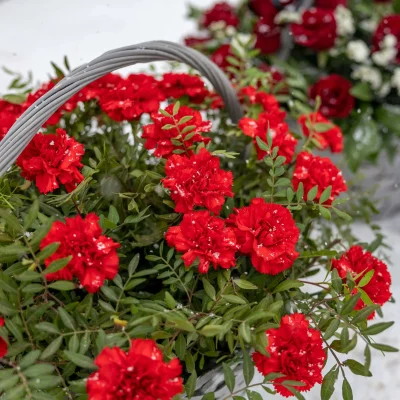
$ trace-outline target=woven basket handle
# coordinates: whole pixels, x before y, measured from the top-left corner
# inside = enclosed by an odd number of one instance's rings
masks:
[[[177,61],[182,62],[196,69],[211,82],[215,89],[221,96],[233,122],[237,123],[242,115],[240,103],[232,86],[225,74],[208,58],[196,50],[169,41],[150,41],[109,51],[91,62],[76,69],[58,83],[24,112],[0,143],[0,177],[8,170],[37,132],[54,112],[74,95],[87,85],[110,72],[121,68],[139,63],[144,63],[158,61]]]

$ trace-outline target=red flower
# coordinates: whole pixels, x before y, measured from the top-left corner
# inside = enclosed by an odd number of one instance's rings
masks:
[[[87,86],[78,93],[77,96],[80,101],[88,101],[92,99],[99,99],[103,95],[115,89],[118,85],[120,83],[125,80],[121,76],[117,74],[109,73],[103,77],[98,79]]]
[[[389,15],[383,18],[377,28],[375,32],[372,40],[373,46],[373,51],[378,51],[381,47],[381,43],[386,35],[390,34],[396,37],[397,41],[396,47],[397,49],[397,63],[400,63],[400,13],[395,15]]]
[[[69,193],[84,179],[80,171],[82,166],[81,159],[84,153],[84,146],[72,138],[62,129],[57,129],[55,134],[45,134],[39,133],[35,135],[29,144],[17,159],[16,163],[22,170],[21,175],[28,180],[35,181],[36,185],[41,193],[46,193],[51,192],[58,188],[59,184],[63,184]]]
[[[158,88],[158,81],[151,76],[143,74],[130,74],[127,79],[123,79],[113,90],[108,90],[101,95],[99,101],[100,106],[105,113],[111,118],[116,121],[131,120],[138,120],[142,114],[156,112],[159,108],[160,102],[163,98],[161,91]]]
[[[239,20],[234,12],[232,7],[228,3],[224,2],[216,3],[212,8],[205,12],[201,19],[201,23],[205,28],[210,27],[213,23],[223,21],[226,26],[230,26],[237,27],[239,24]]]
[[[347,273],[350,273],[353,277],[358,276],[355,280],[357,284],[369,271],[374,270],[374,273],[370,281],[364,286],[362,288],[367,294],[372,301],[372,302],[381,306],[391,299],[390,287],[391,283],[391,277],[386,264],[372,255],[372,254],[366,251],[364,252],[361,246],[353,246],[338,260],[332,260],[332,267],[336,269],[343,280],[346,280]],[[360,299],[356,305],[355,309],[360,310],[366,306],[363,300]],[[368,319],[373,319],[375,313],[371,313]]]
[[[166,238],[167,242],[170,247],[175,247],[177,251],[184,253],[182,257],[184,264],[188,267],[192,265],[196,259],[199,259],[199,273],[207,273],[211,262],[215,270],[219,266],[225,269],[228,269],[235,266],[235,253],[237,249],[236,238],[233,229],[226,227],[224,220],[218,217],[211,216],[208,211],[196,211],[184,215],[182,220],[179,226],[174,226],[169,228],[166,234]]]
[[[254,28],[254,32],[256,36],[256,40],[255,47],[260,50],[262,54],[272,54],[278,51],[281,45],[281,30],[279,26],[274,23],[275,14],[268,14],[268,15],[260,17],[256,24]]]
[[[5,321],[3,317],[0,317],[0,327],[3,327],[5,325]]]
[[[262,106],[263,110],[271,114],[276,114],[280,122],[284,120],[286,116],[286,111],[280,110],[278,101],[275,96],[262,91],[258,91],[255,87],[251,86],[247,86],[240,89],[239,95],[242,100],[248,98],[251,104],[256,105],[258,104]]]
[[[24,109],[23,105],[14,104],[4,100],[0,100],[0,142],[12,126],[16,121],[19,116],[23,113]]]
[[[112,240],[112,239],[102,235],[102,230],[99,224],[99,217],[92,213],[89,213],[84,220],[81,216],[65,219],[65,223],[58,221],[54,222],[46,237],[41,241],[40,248],[42,249],[52,243],[61,242],[55,253],[45,260],[46,268],[52,262],[58,259],[67,257],[72,255],[71,261],[62,269],[54,273],[50,273],[45,276],[49,280],[71,280],[74,276],[78,278],[81,284],[88,292],[92,293],[97,292],[103,284],[105,279],[113,279],[116,275],[118,271],[119,262],[116,250],[120,245]]]
[[[192,103],[198,104],[202,103],[209,92],[205,86],[204,81],[200,77],[183,73],[167,73],[163,75],[163,80],[159,83],[159,87],[162,92],[166,98],[173,98],[178,99],[186,95]]]
[[[223,44],[225,45],[221,45],[218,49],[213,52],[211,56],[211,60],[218,65],[221,69],[226,70],[227,67],[234,66],[227,61],[227,57],[235,57],[234,53],[233,53],[229,44]]]
[[[267,142],[267,134],[268,128],[272,139],[272,147],[278,146],[279,148],[278,155],[286,157],[286,163],[290,163],[291,161],[298,141],[291,134],[288,126],[283,120],[285,114],[283,111],[275,110],[271,113],[265,112],[260,113],[258,119],[246,118],[248,117],[242,118],[239,122],[239,127],[244,133],[244,134],[253,138],[253,142],[256,147],[258,159],[263,159],[267,154],[267,152],[261,149],[258,145],[256,138],[258,137],[265,142]]]
[[[327,149],[329,146],[333,153],[338,153],[342,152],[343,148],[343,135],[341,129],[323,116],[322,114],[317,112],[306,115],[301,115],[298,121],[301,126],[303,132],[305,136],[309,137],[310,135],[318,142],[321,149]],[[316,124],[322,124],[326,125],[322,130],[317,128]]]
[[[200,48],[200,49],[204,47],[204,45],[212,39],[211,37],[193,37],[192,36],[184,38],[184,42],[186,46],[196,48]]]
[[[8,344],[4,338],[0,336],[0,358],[4,357],[7,354],[8,350]]]
[[[271,66],[267,64],[263,63],[258,67],[261,71],[263,71],[267,72],[271,75],[269,79],[267,79],[269,84],[270,84],[272,89],[275,89],[278,84],[281,88],[277,91],[280,93],[288,93],[288,89],[287,88],[285,84],[284,86],[285,77],[275,66]]]
[[[280,205],[266,202],[260,198],[252,199],[250,206],[239,209],[235,209],[235,213],[230,216],[228,220],[228,224],[233,227],[237,238],[239,249],[243,254],[250,255],[253,266],[261,273],[275,275],[291,267],[298,256],[295,247],[299,237],[299,231],[289,210]]]
[[[351,112],[355,104],[355,98],[349,93],[352,86],[351,82],[340,75],[332,74],[323,78],[322,78],[311,87],[309,95],[312,100],[315,100],[319,96],[321,100],[321,106],[320,111],[326,118],[346,118]]]
[[[317,383],[322,383],[322,370],[326,359],[326,355],[323,349],[323,343],[321,335],[319,331],[309,327],[309,323],[303,314],[299,313],[296,313],[282,317],[280,328],[267,330],[268,343],[267,350],[270,354],[270,358],[258,352],[253,353],[253,360],[258,370],[265,376],[271,373],[280,373],[286,376],[278,378],[273,380],[274,386],[278,393],[286,397],[293,396],[292,392],[280,384],[287,380],[302,382],[305,386],[293,386],[299,391],[308,391]]]
[[[250,0],[249,2],[249,6],[252,11],[256,14],[261,17],[270,17],[274,18],[278,12],[278,10],[273,3],[272,0]],[[289,1],[287,0],[282,0],[287,2]],[[289,0],[290,3],[291,0]]]
[[[347,0],[316,0],[314,5],[316,6],[314,7],[321,8],[331,10],[335,10],[337,6],[341,5],[342,6],[347,7]]]
[[[336,29],[336,22],[334,14],[331,10],[327,10],[315,8],[311,8],[311,9],[304,11],[302,15],[302,24],[293,23],[291,27],[295,43],[301,46],[307,47],[317,51],[321,51],[329,49],[333,47],[337,36]]]
[[[182,368],[178,359],[174,357],[169,363],[163,362],[163,354],[152,339],[132,339],[130,350],[126,352],[117,347],[105,347],[95,360],[95,364],[99,367],[98,371],[92,373],[87,381],[88,400],[115,400],[119,399],[130,400],[170,400],[176,395],[183,392],[183,385],[181,376]]]
[[[202,148],[198,154],[193,155],[189,158],[185,156],[173,155],[168,159],[165,169],[167,177],[163,179],[163,185],[171,191],[171,198],[176,203],[175,212],[185,213],[192,211],[195,206],[204,207],[216,214],[220,212],[225,201],[225,196],[233,197],[232,187],[233,183],[233,177],[231,171],[225,171],[220,168],[220,161],[218,157],[214,156],[207,150]]]
[[[167,158],[172,155],[173,150],[178,149],[182,150],[182,146],[175,146],[170,140],[175,138],[182,140],[189,134],[195,133],[193,137],[188,140],[184,141],[185,147],[190,148],[193,144],[198,142],[209,143],[211,139],[201,136],[201,132],[209,132],[213,123],[209,121],[203,121],[200,112],[185,106],[181,106],[177,114],[173,116],[173,105],[170,105],[164,110],[172,116],[168,117],[160,113],[155,113],[151,115],[154,123],[143,127],[143,131],[142,138],[146,139],[145,146],[147,150],[155,149],[154,156]],[[184,117],[189,117],[193,117],[186,122],[178,125],[179,121]],[[184,133],[182,133],[187,126],[195,127]],[[167,125],[174,125],[173,129],[162,129]],[[190,149],[187,153],[191,154],[193,153]]]
[[[310,190],[318,184],[318,190],[316,200],[319,200],[322,192],[330,186],[332,185],[331,196],[324,204],[330,204],[338,194],[347,190],[346,182],[343,178],[342,173],[332,162],[329,158],[314,156],[310,153],[306,152],[302,152],[298,155],[292,181],[294,188],[296,191],[301,181],[304,186],[304,199]]]

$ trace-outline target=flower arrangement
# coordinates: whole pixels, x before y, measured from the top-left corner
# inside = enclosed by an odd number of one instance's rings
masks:
[[[186,43],[208,54],[218,64],[236,77],[245,69],[251,66],[271,70],[271,80],[275,80],[297,99],[305,100],[312,108],[318,103],[318,110],[325,118],[332,119],[340,126],[345,135],[345,151],[349,166],[354,172],[364,160],[374,161],[382,149],[392,158],[396,153],[400,116],[399,100],[400,90],[400,13],[399,3],[395,1],[367,0],[363,1],[345,0],[286,1],[282,0],[247,0],[234,7],[226,2],[221,2],[205,11],[191,8],[190,16],[196,19],[202,36],[186,38]],[[296,108],[294,98],[280,98],[291,109]],[[245,54],[241,49],[240,41],[244,43],[251,53]]]
[[[344,400],[352,399],[352,390],[347,378],[349,374],[371,376],[369,368],[373,351],[394,352],[398,349],[377,342],[374,337],[394,323],[381,321],[382,306],[391,299],[391,280],[383,251],[384,239],[378,226],[371,224],[377,238],[370,244],[360,243],[351,232],[351,215],[369,217],[373,206],[369,200],[343,197],[348,185],[331,159],[313,154],[315,148],[341,152],[343,145],[342,131],[316,108],[311,112],[296,98],[298,125],[289,127],[287,113],[278,101],[281,95],[289,96],[287,86],[277,84],[268,70],[246,69],[235,83],[245,114],[237,126],[231,123],[218,95],[197,75],[187,73],[107,75],[84,88],[52,115],[18,158],[17,163],[0,178],[0,375],[0,390],[5,399],[82,399],[97,400],[126,399],[167,400],[200,396],[205,400],[217,399],[215,393],[198,392],[197,378],[221,365],[227,390],[224,399],[261,398],[256,389],[303,399],[302,393],[321,383],[321,399],[330,399],[340,373]],[[3,137],[26,108],[57,83],[64,73],[55,65],[57,77],[34,91],[18,76],[10,87],[15,91],[0,101],[0,127]],[[354,360],[350,353],[361,340],[365,343],[365,360]],[[245,386],[237,384],[232,368],[240,364]],[[256,368],[265,378],[252,384]],[[328,359],[333,359],[333,368],[324,368]]]

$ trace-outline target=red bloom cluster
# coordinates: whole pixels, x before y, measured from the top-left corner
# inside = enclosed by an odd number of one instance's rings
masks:
[[[171,98],[178,99],[186,95],[192,103],[198,104],[202,103],[206,97],[209,93],[208,89],[205,87],[205,83],[200,77],[183,73],[167,73],[163,75],[163,78],[159,84],[160,89],[166,98]]]
[[[287,380],[302,382],[305,386],[294,386],[299,392],[308,391],[316,384],[322,382],[322,371],[326,359],[326,355],[323,349],[323,343],[321,335],[319,331],[309,327],[309,323],[303,314],[295,313],[295,314],[283,316],[279,329],[270,329],[266,331],[268,339],[268,346],[266,350],[270,353],[270,358],[258,352],[253,353],[253,360],[258,370],[265,376],[271,373],[280,373],[286,376],[278,378],[273,380],[274,386],[278,393],[286,397],[294,396],[291,392],[281,384]]]
[[[315,3],[315,7],[320,8],[331,10],[335,10],[339,5],[346,7],[347,5],[347,0],[316,0]]]
[[[165,169],[167,177],[163,179],[163,185],[171,191],[171,198],[176,204],[175,211],[182,213],[192,211],[195,206],[204,207],[216,214],[220,212],[225,200],[225,196],[233,197],[232,187],[233,183],[233,177],[231,171],[225,171],[220,168],[220,161],[218,157],[214,156],[207,150],[202,148],[198,154],[194,154],[189,158],[185,156],[173,155],[168,159]]]
[[[281,205],[266,202],[260,198],[252,199],[250,206],[235,210],[228,220],[228,226],[232,226],[235,232],[240,252],[251,256],[251,260],[254,267],[261,273],[275,275],[291,267],[298,256],[298,254],[295,249],[299,236],[299,231],[289,210]]]
[[[301,115],[298,121],[301,126],[303,132],[305,136],[309,137],[310,136],[317,141],[321,149],[326,149],[329,147],[333,153],[338,153],[342,152],[343,148],[343,135],[341,129],[323,116],[323,115],[318,112],[307,114]],[[317,129],[317,124],[322,124],[327,125],[322,132],[321,129]]]
[[[221,69],[226,70],[227,67],[233,66],[227,59],[227,57],[235,57],[235,56],[229,44],[223,44],[225,45],[221,45],[218,49],[213,52],[211,56],[211,60],[221,68]]]
[[[318,184],[318,190],[316,200],[319,200],[322,192],[330,186],[332,186],[331,195],[329,199],[324,203],[330,204],[338,194],[347,190],[346,182],[343,178],[341,171],[334,165],[330,159],[312,155],[311,153],[306,152],[302,152],[298,155],[292,181],[294,189],[297,190],[301,181],[304,187],[304,198],[306,198],[309,191]]]
[[[220,2],[215,4],[212,8],[205,12],[201,19],[201,23],[205,28],[210,27],[213,23],[220,22],[224,22],[226,26],[230,26],[237,27],[239,23],[239,20],[235,13],[233,9],[228,3],[224,2]]]
[[[275,24],[274,20],[276,15],[277,14],[267,14],[259,18],[254,28],[254,34],[256,35],[256,39],[255,48],[259,49],[261,53],[266,54],[272,54],[278,51],[281,45],[281,30],[279,26]]]
[[[16,163],[22,170],[21,175],[28,180],[35,181],[36,185],[41,193],[46,193],[51,192],[58,188],[59,184],[63,184],[69,192],[75,189],[76,187],[84,178],[80,171],[82,166],[81,159],[84,153],[84,147],[73,138],[69,137],[63,129],[57,129],[55,134],[36,134],[29,144],[17,159]]]
[[[386,264],[372,255],[372,254],[366,251],[364,252],[361,246],[353,246],[338,260],[332,260],[332,265],[338,272],[340,277],[344,280],[346,280],[347,273],[350,273],[352,277],[359,276],[354,280],[357,284],[369,271],[374,270],[374,274],[369,282],[364,286],[362,288],[374,303],[381,305],[381,306],[391,299],[390,287],[391,283],[391,277]],[[364,301],[360,299],[356,305],[355,309],[359,310],[365,307]],[[372,313],[367,319],[372,319],[375,313]]]
[[[321,79],[310,88],[310,98],[315,101],[318,95],[321,100],[321,106],[320,111],[326,118],[346,118],[350,113],[354,107],[355,101],[354,97],[349,93],[352,86],[351,82],[339,75],[335,74],[330,75]]]
[[[4,338],[0,336],[0,358],[4,357],[7,353],[8,349],[8,344]],[[5,321],[3,317],[0,317],[0,327],[2,327],[5,325]]]
[[[117,347],[105,347],[95,360],[95,364],[99,367],[99,370],[91,374],[87,381],[87,391],[89,400],[115,400],[119,399],[130,400],[170,400],[176,395],[183,392],[183,382],[181,377],[182,369],[180,362],[176,357],[168,363],[164,362],[162,353],[153,340],[149,339],[132,339],[130,350],[126,352]]]
[[[327,10],[315,8],[312,8],[303,12],[302,17],[302,24],[292,24],[292,31],[295,43],[301,46],[307,47],[317,51],[327,50],[333,47],[337,36],[336,29],[336,22],[334,14],[331,10]]]
[[[206,138],[201,135],[202,132],[209,132],[212,124],[210,121],[203,121],[201,114],[197,111],[185,106],[181,106],[177,114],[172,117],[174,105],[170,105],[164,110],[171,115],[171,118],[160,113],[153,113],[151,117],[154,123],[143,127],[143,132],[142,137],[146,139],[145,146],[147,150],[155,149],[154,156],[167,158],[172,155],[173,150],[183,148],[174,145],[170,139],[178,139],[184,142],[187,149],[195,143],[202,142],[206,144],[210,142],[210,138]],[[179,124],[180,120],[184,117],[188,117],[192,117],[186,122]],[[189,139],[185,141],[185,136],[194,132],[196,133]],[[194,128],[182,134],[184,129],[190,126]],[[172,125],[172,129],[162,129],[167,125]],[[187,151],[191,154],[191,150]]]
[[[115,243],[112,239],[102,235],[102,230],[99,224],[99,217],[92,213],[89,213],[84,220],[81,216],[70,218],[66,218],[65,224],[59,221],[54,222],[46,237],[41,241],[40,248],[42,249],[52,243],[61,242],[55,253],[45,260],[46,268],[52,262],[58,259],[67,257],[72,255],[71,261],[62,269],[54,273],[47,274],[46,278],[50,280],[71,280],[74,276],[78,278],[82,286],[86,288],[88,292],[92,293],[97,292],[103,284],[105,279],[113,279],[118,271],[119,262],[116,250],[120,246],[119,243]]]
[[[380,50],[381,46],[381,42],[382,42],[385,36],[390,34],[396,37],[397,41],[396,48],[397,46],[397,63],[400,63],[400,13],[395,15],[390,15],[383,18],[377,28],[375,32],[372,40],[373,46],[373,51]]]
[[[211,262],[215,270],[218,266],[227,269],[235,266],[235,253],[237,249],[235,233],[233,229],[226,227],[223,219],[217,217],[211,216],[208,211],[196,211],[184,215],[182,221],[179,226],[174,226],[169,228],[166,235],[167,244],[171,247],[175,247],[177,251],[184,253],[182,257],[185,266],[189,267],[197,258],[199,261],[199,273],[207,273]]]
[[[124,80],[119,74],[110,73],[93,82],[88,85],[84,88],[77,94],[77,98],[81,101],[85,102],[94,99],[99,100],[102,96],[102,95],[107,93],[116,89],[119,84]]]
[[[12,126],[16,121],[19,116],[21,115],[25,108],[21,105],[15,104],[0,99],[0,142]]]

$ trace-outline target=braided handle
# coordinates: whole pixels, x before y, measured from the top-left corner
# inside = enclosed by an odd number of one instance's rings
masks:
[[[225,74],[208,58],[196,50],[169,41],[150,41],[109,51],[89,63],[74,70],[24,112],[0,143],[0,177],[7,171],[40,128],[57,109],[88,84],[114,70],[139,63],[144,63],[158,61],[180,61],[198,70],[211,82],[215,89],[221,96],[233,122],[237,123],[242,116],[242,110],[236,94]]]

